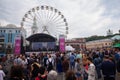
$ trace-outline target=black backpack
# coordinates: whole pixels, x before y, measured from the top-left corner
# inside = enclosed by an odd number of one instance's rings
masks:
[[[51,60],[51,63],[48,58],[48,70],[47,68],[48,72],[53,69],[53,65]]]

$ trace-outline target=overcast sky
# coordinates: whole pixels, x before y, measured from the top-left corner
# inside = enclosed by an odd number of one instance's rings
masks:
[[[25,13],[32,8],[38,6],[42,5],[46,5],[54,7],[60,11],[62,12],[62,13],[65,17],[67,19],[69,30],[68,38],[86,37],[94,35],[106,35],[106,31],[109,29],[110,29],[114,32],[112,33],[117,33],[120,28],[120,4],[119,6],[120,0],[0,0],[0,23],[3,25],[5,25],[9,23],[12,24],[20,25],[21,20]]]

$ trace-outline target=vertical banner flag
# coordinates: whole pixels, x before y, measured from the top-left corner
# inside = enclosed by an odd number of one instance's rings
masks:
[[[21,35],[16,35],[15,37],[15,41],[14,52],[15,50],[14,54],[19,55],[21,50]]]
[[[65,36],[64,35],[60,35],[59,38],[59,49],[61,52],[65,52]]]

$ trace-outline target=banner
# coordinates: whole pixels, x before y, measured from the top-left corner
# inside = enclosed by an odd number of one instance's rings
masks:
[[[19,55],[21,51],[21,35],[17,35],[15,38],[15,41],[14,52],[15,55]]]
[[[65,52],[65,36],[64,35],[60,35],[59,38],[59,48],[60,52]]]

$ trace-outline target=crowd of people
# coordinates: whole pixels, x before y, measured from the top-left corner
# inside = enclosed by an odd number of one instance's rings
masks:
[[[120,49],[118,48],[107,48],[103,49],[94,49],[82,51],[71,51],[62,53],[60,52],[45,53],[37,54],[33,53],[29,55],[21,54],[20,55],[8,56],[5,57],[0,59],[0,80],[57,80],[57,76],[63,73],[64,77],[65,77],[64,80],[99,80],[102,78],[104,78],[104,80],[115,80],[116,74],[116,72],[120,73]]]

